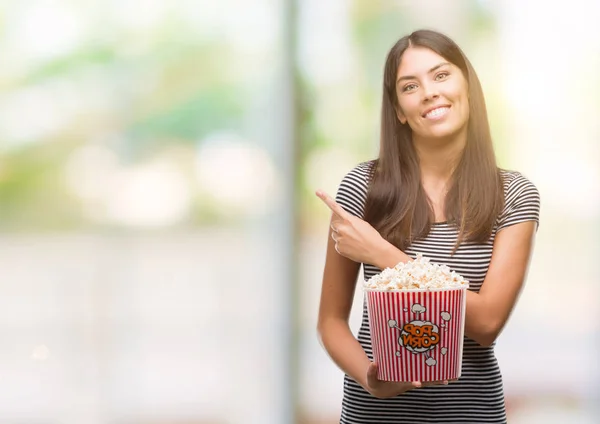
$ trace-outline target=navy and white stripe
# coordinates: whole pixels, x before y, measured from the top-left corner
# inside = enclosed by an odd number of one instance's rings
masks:
[[[485,348],[465,336],[461,379],[446,386],[436,386],[413,390],[391,399],[378,399],[372,396],[347,375],[344,379],[344,392],[340,424],[370,424],[381,423],[394,424],[443,423],[506,423],[506,417],[502,377],[494,352],[494,345]],[[427,237],[412,243],[404,252],[415,258],[417,251],[430,258],[433,263],[444,263],[470,281],[470,290],[478,292],[483,282],[490,263],[495,235],[504,228],[525,221],[539,222],[540,198],[537,188],[520,173],[512,171],[502,171],[505,197],[505,205],[489,240],[483,244],[463,243],[454,255],[450,255],[459,234],[455,227],[446,223],[434,223]],[[369,172],[373,162],[366,162],[358,165],[343,178],[335,199],[346,210],[354,215],[362,218],[367,194]],[[370,359],[372,354],[366,303],[363,308],[362,322],[357,338]],[[363,279],[368,279],[381,270],[371,265],[363,264]]]

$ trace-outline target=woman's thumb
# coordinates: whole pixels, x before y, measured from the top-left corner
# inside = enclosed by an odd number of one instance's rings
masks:
[[[372,380],[377,379],[378,366],[375,362],[371,362],[367,371],[367,378]]]

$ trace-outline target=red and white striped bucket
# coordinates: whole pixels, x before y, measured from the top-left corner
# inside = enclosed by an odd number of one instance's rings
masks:
[[[365,288],[374,359],[379,365],[378,377],[380,380],[409,382],[416,381],[426,382],[458,379],[461,374],[466,300],[466,288],[454,288],[450,289],[412,290],[384,291]]]

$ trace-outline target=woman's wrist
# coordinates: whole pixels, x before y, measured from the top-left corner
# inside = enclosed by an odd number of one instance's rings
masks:
[[[401,262],[407,262],[413,259],[395,246],[388,242],[389,241],[384,241],[382,248],[378,255],[376,256],[374,265],[380,269],[392,268],[396,265]]]

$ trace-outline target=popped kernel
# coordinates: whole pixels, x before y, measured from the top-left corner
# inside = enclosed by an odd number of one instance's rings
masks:
[[[431,263],[428,257],[424,257],[421,253],[417,253],[416,259],[405,263],[401,262],[392,268],[386,268],[363,283],[364,288],[390,291],[395,290],[418,289],[468,288],[469,282],[459,274],[452,270],[446,265],[442,265]]]

